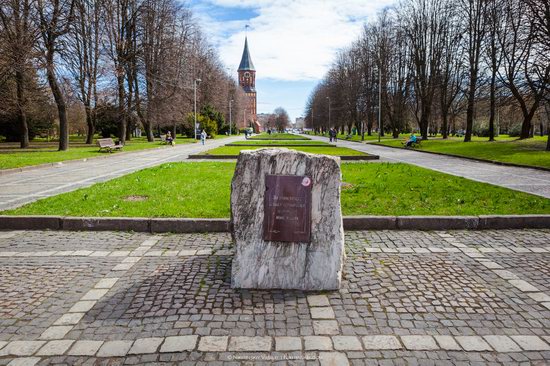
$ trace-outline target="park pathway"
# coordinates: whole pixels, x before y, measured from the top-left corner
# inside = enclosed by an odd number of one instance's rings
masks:
[[[204,146],[199,143],[195,144],[183,144],[170,148],[144,150],[130,153],[116,153],[106,158],[82,160],[67,162],[56,165],[0,175],[0,210],[11,209],[47,197],[89,186],[146,168],[165,163],[185,160],[189,155],[199,153],[232,142],[245,139],[241,136],[209,141]]]
[[[337,145],[372,154],[378,155],[385,160],[413,164],[418,166],[480,182],[487,183],[548,198],[550,198],[550,172],[527,168],[506,166],[460,158],[426,153],[413,150],[398,149],[371,144],[363,144],[348,141],[338,140]],[[314,140],[328,141],[328,138],[323,137],[311,136]]]

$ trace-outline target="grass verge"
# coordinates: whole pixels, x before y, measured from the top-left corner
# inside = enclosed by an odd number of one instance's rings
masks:
[[[230,217],[230,184],[236,163],[217,162],[199,163],[170,163],[136,172],[110,181],[38,201],[16,209],[2,212],[11,215],[52,215],[110,217],[166,217],[221,218]],[[550,214],[550,200],[540,197],[429,170],[406,164],[372,163],[342,163],[343,183],[341,202],[344,215],[469,215],[496,214]]]
[[[456,138],[450,138],[446,140],[431,140],[423,141],[420,147],[414,149],[474,158],[530,166],[550,168],[550,152],[545,151],[547,137],[542,137],[538,136],[534,138],[523,140],[516,140],[504,137],[500,140],[489,142],[485,139],[476,138],[473,142],[464,143],[462,139]],[[400,139],[380,142],[381,145],[397,147],[403,147]]]
[[[68,151],[57,151],[57,144],[53,143],[32,143],[31,148],[22,150],[18,148],[13,144],[3,143],[0,146],[0,169],[6,169],[50,163],[109,155],[105,152],[98,152],[98,147],[95,145],[88,145],[81,143],[71,144]],[[127,142],[123,149],[124,152],[142,150],[163,147],[169,147],[157,141],[149,143],[144,138],[131,140]],[[186,143],[191,143],[192,139],[179,138],[175,141],[179,144]]]
[[[368,154],[351,149],[347,148],[339,147],[334,147],[326,146],[328,147],[310,146],[312,147],[294,146],[294,147],[289,145],[287,148],[293,150],[310,153],[330,155],[333,156],[364,156]],[[202,153],[199,155],[232,155],[237,156],[241,150],[254,150],[263,148],[267,147],[259,146],[225,146],[217,148]]]
[[[299,135],[286,133],[275,133],[269,134],[264,132],[257,135],[255,135],[249,138],[249,140],[258,140],[262,139],[273,140],[281,139],[286,140],[310,140],[309,138],[303,135]]]
[[[256,146],[285,145],[291,146],[296,145],[326,146],[325,147],[330,145],[329,143],[320,141],[304,140],[269,140],[248,140],[240,141],[233,143],[225,145],[228,146],[234,146],[234,144]]]

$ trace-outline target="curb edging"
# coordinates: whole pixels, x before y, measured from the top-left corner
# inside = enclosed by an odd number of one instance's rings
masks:
[[[172,218],[88,217],[38,216],[10,216],[0,215],[0,230],[56,230],[79,231],[127,231],[157,233],[194,233],[217,232],[231,232],[231,219]],[[506,229],[550,229],[550,215],[482,215],[478,216],[347,216],[343,218],[344,230],[483,230]]]
[[[230,160],[228,159],[236,160],[238,156],[236,155],[201,155],[195,154],[197,155],[188,155],[188,159],[197,160],[202,160],[200,159],[209,160]],[[377,155],[370,154],[365,156],[361,155],[339,156],[334,156],[340,158],[341,161],[361,161],[378,160],[381,158]]]

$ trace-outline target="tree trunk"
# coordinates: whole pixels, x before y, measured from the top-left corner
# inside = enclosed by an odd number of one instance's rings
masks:
[[[467,112],[466,121],[466,130],[464,138],[464,142],[470,142],[471,140],[473,126],[475,95],[477,79],[473,72],[477,73],[477,71],[471,71],[470,82],[468,94]]]
[[[119,113],[119,126],[118,137],[123,145],[126,139],[126,128],[125,97],[124,78],[123,74],[119,72],[119,76],[117,76],[119,105],[118,111]]]
[[[93,139],[95,132],[95,127],[91,108],[89,104],[90,103],[85,103],[85,111],[86,115],[87,129],[86,144],[91,144],[93,143]]]
[[[443,112],[442,110],[442,128],[441,126],[442,137],[443,139],[447,139],[448,137],[448,113],[445,109]]]
[[[53,55],[52,49],[47,51],[46,63],[47,79],[56,103],[58,111],[59,125],[59,151],[64,151],[68,150],[69,144],[69,136],[68,123],[65,99],[57,81],[55,73]]]
[[[29,148],[29,133],[27,121],[26,108],[25,98],[24,91],[25,93],[24,76],[21,71],[16,71],[17,97],[18,111],[18,115],[20,131],[20,148]]]

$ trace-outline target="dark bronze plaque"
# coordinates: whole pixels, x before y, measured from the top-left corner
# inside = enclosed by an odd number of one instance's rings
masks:
[[[310,242],[311,232],[311,188],[312,182],[310,178],[306,176],[274,175],[266,175],[265,179],[266,189],[264,201],[264,228],[263,239],[267,241],[300,242]]]

